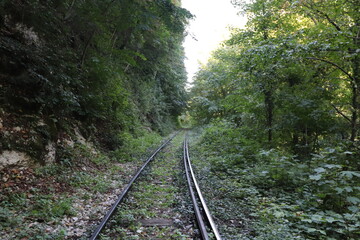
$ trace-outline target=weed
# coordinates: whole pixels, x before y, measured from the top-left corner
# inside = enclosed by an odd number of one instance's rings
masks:
[[[9,227],[13,227],[17,226],[21,221],[21,218],[17,216],[14,216],[14,213],[9,210],[8,208],[4,207],[0,207],[0,231],[2,227],[3,228]]]
[[[74,214],[74,212],[72,208],[72,200],[67,198],[55,200],[52,196],[48,195],[40,195],[38,196],[37,196],[32,205],[29,214],[29,216],[38,220],[39,221],[49,221],[54,219],[59,218],[65,215],[69,215],[70,216]]]
[[[12,193],[14,194],[9,194],[7,197],[7,201],[4,201],[2,204],[9,206],[11,206],[21,208],[28,207],[26,206],[30,203],[29,202],[25,193]]]
[[[66,231],[65,229],[61,229],[57,232],[53,233],[45,233],[43,228],[42,228],[39,226],[34,226],[30,228],[28,227],[26,227],[22,229],[19,229],[19,231],[17,234],[18,239],[24,239],[43,240],[61,240],[65,239],[66,235]]]
[[[124,132],[119,135],[119,139],[121,139],[122,145],[123,146],[112,153],[112,158],[116,160],[117,161],[122,162],[133,161],[137,159],[150,148],[157,144],[161,141],[161,137],[158,134],[154,133],[143,132],[139,137],[135,137],[129,133],[125,132]]]
[[[39,177],[44,177],[53,176],[58,174],[62,172],[64,169],[61,168],[63,167],[55,164],[48,164],[50,165],[43,166],[35,169],[35,174]]]

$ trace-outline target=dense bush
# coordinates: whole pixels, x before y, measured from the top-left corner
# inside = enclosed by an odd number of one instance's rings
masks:
[[[360,239],[359,208],[360,167],[359,162],[359,140],[360,92],[357,86],[360,82],[359,21],[359,4],[345,0],[333,1],[329,0],[317,1],[258,0],[250,1],[232,0],[233,4],[248,16],[248,21],[245,29],[233,29],[232,36],[218,49],[196,75],[191,93],[190,112],[197,124],[209,124],[202,135],[201,148],[215,175],[235,182],[234,186],[240,186],[241,191],[232,190],[252,212],[256,219],[253,224],[257,234],[253,239]],[[240,192],[250,194],[247,198]],[[244,191],[245,185],[250,190]]]
[[[0,77],[1,94],[0,101],[1,118],[5,118],[1,112],[11,113],[18,120],[27,115],[34,115],[48,126],[51,122],[53,141],[70,134],[77,125],[85,137],[95,139],[104,148],[112,151],[117,149],[122,143],[118,136],[125,132],[136,135],[135,130],[143,126],[165,135],[176,126],[176,119],[185,105],[186,98],[185,89],[186,73],[184,68],[182,43],[187,20],[192,17],[189,12],[181,8],[179,3],[168,0],[144,1],[136,0],[114,1],[110,0],[102,1],[60,1],[56,0],[46,1],[19,1],[5,0],[0,3]],[[13,149],[7,142],[3,147],[7,149]],[[44,148],[35,150],[41,154]],[[13,128],[10,123],[6,128]]]
[[[264,148],[256,142],[243,139],[240,128],[233,124],[222,121],[211,124],[204,128],[199,147],[203,157],[211,162],[211,171],[215,175],[233,182],[233,188],[230,195],[235,201],[241,200],[241,204],[249,205],[249,209],[254,209],[252,214],[257,220],[253,222],[260,240],[267,237],[282,236],[287,231],[294,234],[286,237],[292,240],[291,236],[300,235],[307,239],[358,239],[360,229],[360,212],[359,208],[360,200],[360,174],[354,161],[356,153],[345,150],[345,146],[341,146],[324,149],[305,160],[279,149],[270,149]]]

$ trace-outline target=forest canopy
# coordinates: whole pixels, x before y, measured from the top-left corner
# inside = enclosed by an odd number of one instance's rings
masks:
[[[359,135],[359,106],[360,92],[358,87],[360,83],[359,70],[359,54],[360,50],[359,29],[359,7],[356,1],[271,1],[263,0],[250,3],[239,1],[232,1],[245,12],[249,19],[245,29],[234,29],[231,38],[224,43],[224,47],[218,49],[208,63],[196,75],[195,86],[192,90],[194,97],[191,101],[197,121],[207,123],[214,119],[224,118],[239,126],[246,126],[261,130],[257,138],[261,141],[276,145],[307,145],[308,150],[300,150],[310,152],[318,148],[319,140],[330,136],[355,142]]]

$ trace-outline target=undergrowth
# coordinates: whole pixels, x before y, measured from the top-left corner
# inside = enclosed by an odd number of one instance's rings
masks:
[[[196,144],[194,151],[197,158],[195,162],[199,172],[205,175],[211,173],[203,184],[212,185],[213,193],[208,195],[215,201],[214,206],[220,219],[226,226],[221,229],[229,239],[360,239],[360,174],[357,161],[358,153],[343,144],[332,145],[324,143],[321,149],[306,159],[300,159],[285,149],[264,148],[257,142],[248,139],[242,136],[240,128],[236,128],[228,124],[221,123],[208,126],[194,135],[193,140]],[[239,216],[231,216],[232,205],[235,210]],[[223,202],[229,202],[225,208]]]
[[[121,189],[128,178],[142,161],[144,156],[158,146],[162,139],[159,134],[146,131],[139,131],[135,134],[122,133],[118,137],[123,144],[114,152],[101,152],[93,145],[76,142],[72,145],[57,149],[58,162],[33,169],[9,169],[0,174],[0,179],[6,179],[6,183],[0,185],[0,231],[1,239],[68,239],[67,225],[68,221],[80,221],[83,214],[78,212],[87,205],[101,200],[96,197],[100,194],[109,194],[116,189]],[[88,216],[92,218],[98,218],[98,216]],[[81,203],[81,209],[77,209]],[[91,227],[90,223],[85,227]]]
[[[144,131],[139,134],[139,136],[135,136],[129,133],[125,132],[119,134],[118,137],[123,145],[116,150],[111,153],[110,156],[117,161],[123,162],[130,161],[137,159],[145,152],[151,147],[152,147],[160,142],[162,138],[159,134],[152,132],[146,132]]]

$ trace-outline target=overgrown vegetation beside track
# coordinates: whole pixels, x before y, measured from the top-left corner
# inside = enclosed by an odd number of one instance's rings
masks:
[[[0,0],[0,188],[0,238],[11,239],[61,239],[81,236],[91,223],[100,217],[138,163],[140,155],[177,127],[177,119],[186,103],[185,83],[186,77],[182,44],[186,23],[193,16],[182,7],[179,0],[160,0],[152,1],[132,0],[118,1],[110,0],[60,1],[56,0],[42,1],[34,0],[24,1]],[[108,198],[103,206],[97,196],[103,192]]]
[[[220,122],[205,127],[194,134],[191,143],[192,158],[198,174],[201,178],[201,185],[213,211],[221,232],[225,239],[338,239],[358,239],[360,235],[360,214],[359,210],[360,198],[360,173],[348,163],[354,160],[356,153],[348,151],[340,146],[333,148],[327,148],[305,160],[300,160],[295,156],[278,149],[264,149],[255,142],[247,140],[241,135],[241,130],[229,123]]]
[[[1,182],[0,187],[0,231],[1,239],[37,239],[41,240],[50,239],[86,239],[86,235],[91,233],[94,227],[103,216],[116,199],[121,190],[130,179],[138,167],[142,165],[142,160],[160,143],[162,138],[157,134],[145,133],[142,137],[136,138],[127,136],[126,151],[116,152],[109,157],[86,145],[76,144],[73,148],[69,148],[69,154],[73,159],[57,165],[49,165],[35,169],[17,168],[8,168],[2,171],[0,175]]]
[[[226,183],[224,187],[217,190],[215,196],[240,206],[239,216],[243,216],[245,221],[233,216],[240,230],[239,239],[360,239],[360,144],[359,118],[360,114],[360,34],[360,14],[358,1],[339,0],[305,1],[275,0],[255,0],[251,1],[233,0],[234,5],[249,18],[245,29],[233,29],[232,36],[215,51],[210,59],[195,76],[194,86],[191,90],[190,114],[200,126],[206,124],[198,142],[199,163],[212,173],[214,182]],[[221,219],[226,223],[226,218]]]

